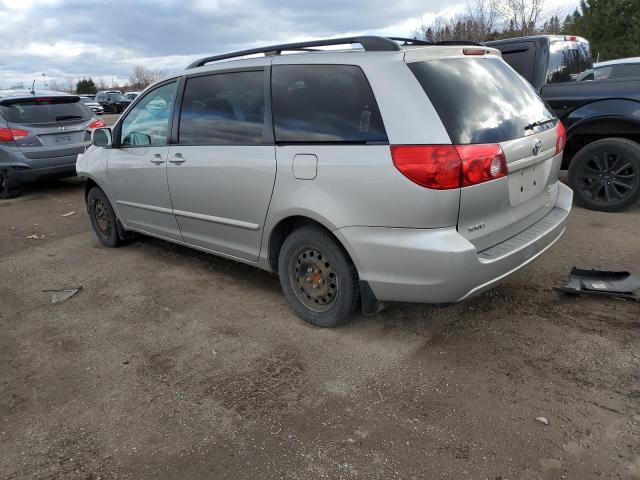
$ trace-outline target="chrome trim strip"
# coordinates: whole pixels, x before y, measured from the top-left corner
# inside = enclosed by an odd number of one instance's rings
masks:
[[[255,231],[259,230],[261,227],[257,224],[231,219],[189,212],[178,210],[174,210],[173,213],[177,216],[220,224],[232,226],[239,228]]]
[[[154,206],[132,202],[117,200],[116,203],[121,205],[147,210],[158,212],[160,213],[173,214],[172,209],[161,207]]]

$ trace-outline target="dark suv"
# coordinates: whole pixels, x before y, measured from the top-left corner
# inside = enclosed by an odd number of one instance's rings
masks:
[[[101,91],[96,94],[95,101],[99,103],[103,108],[105,113],[120,114],[130,105],[131,101],[118,92],[112,91]]]
[[[50,91],[6,90],[0,92],[0,198],[10,198],[20,194],[20,186],[43,177],[66,177],[75,175],[76,159],[78,154],[83,152],[90,143],[90,130],[105,126],[104,121],[95,118],[78,96]]]

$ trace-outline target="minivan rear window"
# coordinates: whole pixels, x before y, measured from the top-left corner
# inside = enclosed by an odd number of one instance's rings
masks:
[[[88,118],[92,116],[91,112],[78,97],[72,96],[67,97],[41,97],[22,99],[18,99],[11,101],[4,101],[0,106],[0,110],[5,120],[11,123],[28,124],[47,123],[51,123],[69,120],[76,120]]]
[[[539,129],[551,128],[555,123],[550,120],[556,118],[528,83],[500,58],[483,58],[451,58],[422,61],[408,64],[442,120],[451,140],[455,144],[488,143],[497,143],[522,137],[535,132]]]

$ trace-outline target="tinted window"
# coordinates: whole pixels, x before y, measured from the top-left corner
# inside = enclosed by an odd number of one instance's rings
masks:
[[[254,145],[263,143],[263,134],[265,121],[264,72],[260,71],[219,74],[189,78],[186,84],[180,117],[179,132],[179,143],[183,145]]]
[[[0,107],[2,115],[8,122],[15,123],[49,123],[70,120],[89,118],[92,114],[78,97],[69,97],[57,97],[25,99],[12,101],[8,104],[6,103]]]
[[[622,63],[614,66],[612,78],[617,78],[640,77],[640,63]]]
[[[410,63],[409,67],[414,73],[439,115],[453,143],[457,144],[478,143],[496,143],[522,137],[536,130],[524,130],[533,123],[553,119],[554,115],[548,109],[530,85],[503,61],[498,58],[449,58]],[[555,124],[550,121],[548,126],[541,128],[550,128]]]
[[[360,68],[354,66],[336,65],[288,65],[272,67],[272,89],[274,121],[276,140],[282,142],[351,142],[386,141],[387,139],[380,113],[372,91],[364,74]]]
[[[167,144],[168,127],[174,101],[177,83],[173,82],[157,88],[148,93],[127,115],[122,123],[121,136],[121,146],[138,146],[142,145],[161,146]]]
[[[509,51],[503,51],[502,54],[503,60],[507,62],[514,70],[527,79],[531,80],[533,76],[534,63],[535,59],[535,44],[531,42],[519,44],[517,49]]]
[[[113,101],[125,101],[127,100],[122,94],[116,93],[108,93],[108,98]]]
[[[567,41],[555,41],[550,43],[549,60],[547,71],[547,83],[554,83],[574,81],[579,79],[582,73],[593,68],[593,63],[588,43]]]

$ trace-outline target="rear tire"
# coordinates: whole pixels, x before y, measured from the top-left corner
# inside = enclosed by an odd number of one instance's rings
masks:
[[[4,171],[0,171],[0,199],[7,199],[14,198],[20,196],[21,192],[17,185],[13,184]]]
[[[93,229],[101,243],[105,246],[112,248],[118,247],[124,243],[119,234],[117,217],[109,201],[103,191],[97,187],[93,187],[89,192],[87,196],[87,209]]]
[[[334,327],[349,321],[360,301],[358,274],[355,267],[342,247],[325,229],[317,226],[306,226],[293,231],[285,240],[281,248],[278,263],[278,268],[281,286],[286,297],[296,314],[305,321],[321,327]]]
[[[640,144],[624,138],[607,138],[590,143],[577,152],[571,161],[568,173],[568,181],[575,194],[577,203],[587,209],[608,212],[619,212],[634,204],[640,197]]]

